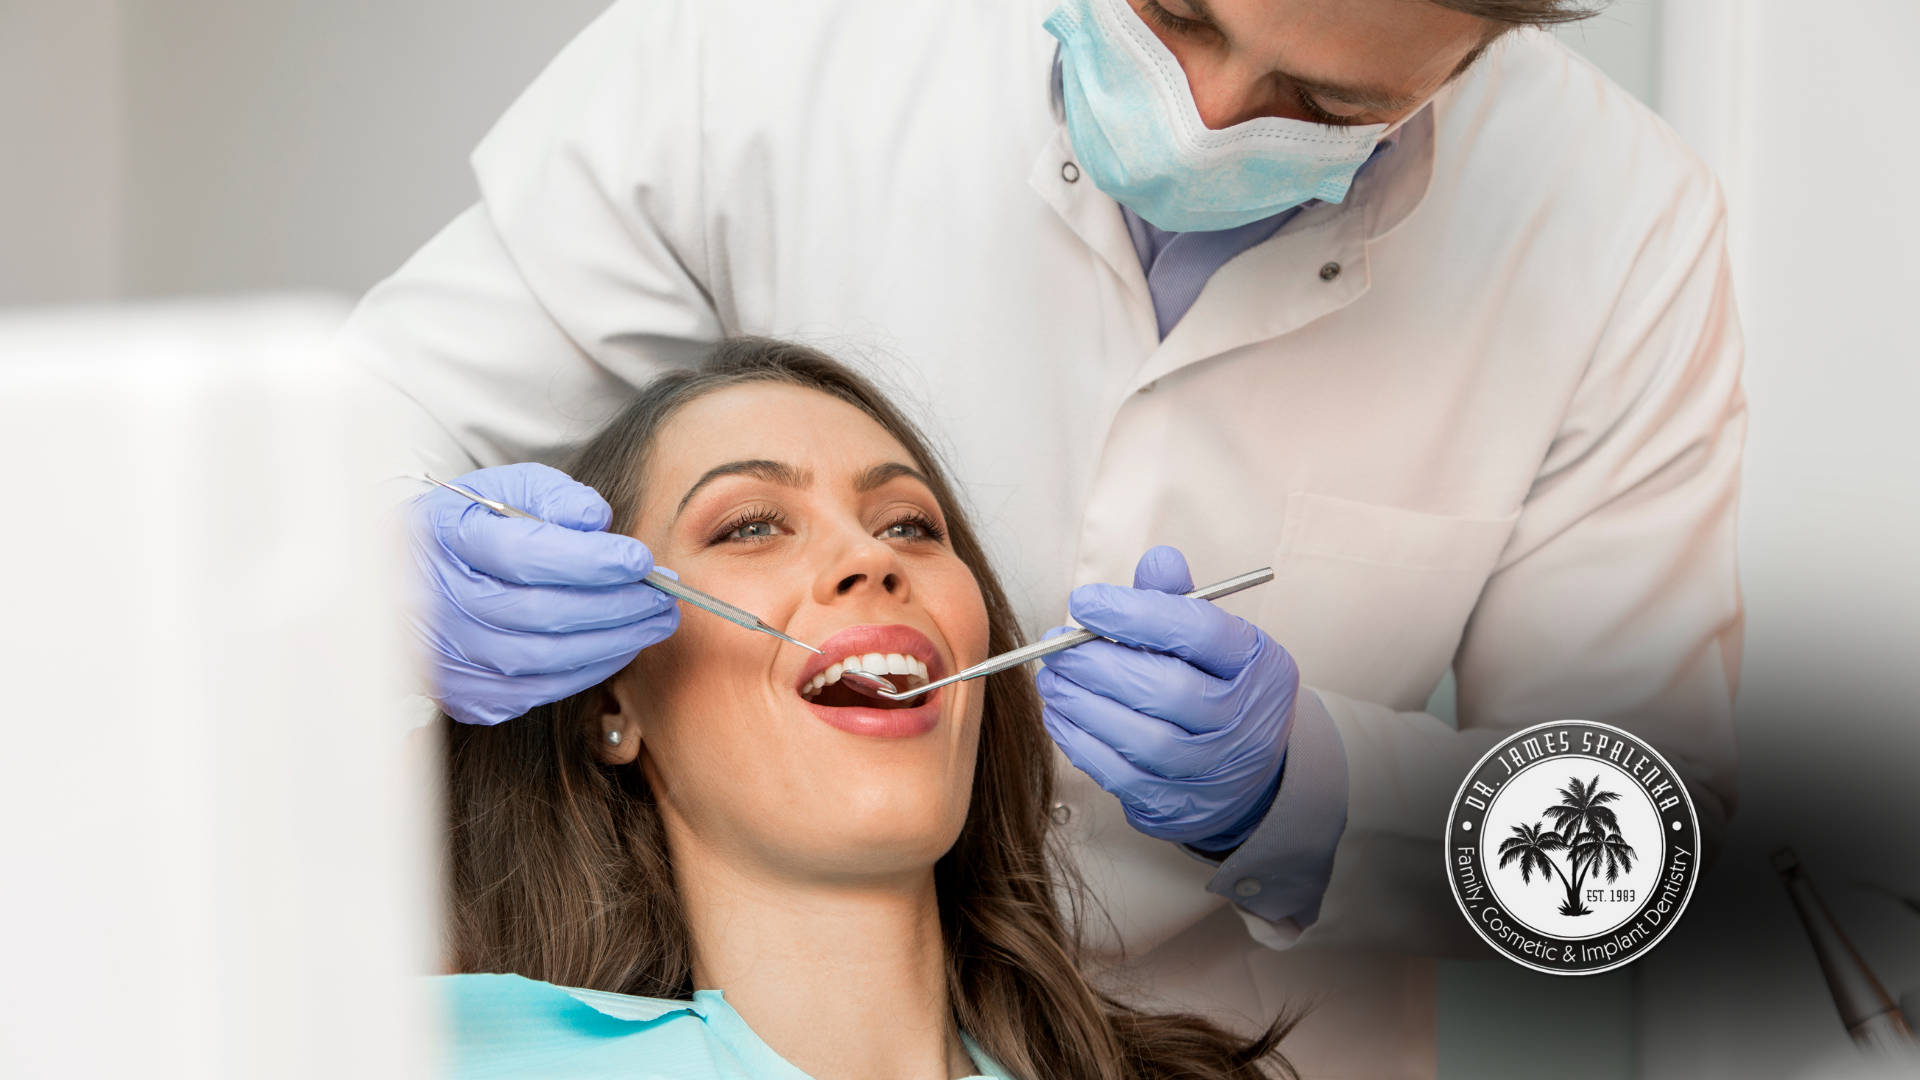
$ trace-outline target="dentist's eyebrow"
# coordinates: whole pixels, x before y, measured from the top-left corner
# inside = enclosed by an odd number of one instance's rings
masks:
[[[777,461],[760,459],[731,462],[717,466],[709,470],[691,486],[676,508],[675,518],[681,513],[692,499],[704,486],[723,477],[741,475],[753,477],[769,483],[791,488],[806,488],[813,482],[811,473]]]
[[[918,470],[904,464],[890,462],[870,468],[855,481],[855,492],[863,493],[874,490],[896,478],[907,477],[916,480],[931,489],[932,485],[926,476]]]

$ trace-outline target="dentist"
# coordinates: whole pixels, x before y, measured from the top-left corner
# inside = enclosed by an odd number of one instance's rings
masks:
[[[1618,723],[1648,738],[1685,775],[1709,838],[1722,833],[1734,802],[1731,714],[1742,626],[1733,544],[1744,405],[1719,188],[1666,124],[1538,28],[1587,13],[1571,0],[808,0],[619,0],[536,80],[473,154],[482,199],[363,300],[343,339],[393,390],[416,462],[561,524],[532,536],[443,492],[412,503],[414,561],[434,600],[414,616],[441,704],[460,721],[494,724],[597,683],[678,625],[675,608],[638,582],[653,562],[639,543],[607,533],[604,503],[545,467],[650,377],[732,334],[796,336],[858,361],[926,407],[1032,633],[1070,618],[1117,640],[1056,655],[1038,678],[1066,768],[1055,812],[1112,919],[1106,947],[1126,950],[1163,998],[1265,1020],[1286,1001],[1321,1001],[1288,1050],[1308,1076],[1432,1077],[1435,955],[1479,953],[1443,879],[1445,805],[1468,767],[1504,730],[1570,715]],[[1267,563],[1276,582],[1213,607],[1167,594]],[[1458,681],[1456,720],[1425,711],[1450,669]]]

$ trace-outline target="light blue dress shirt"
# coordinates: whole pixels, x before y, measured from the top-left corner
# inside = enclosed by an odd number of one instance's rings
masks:
[[[1236,228],[1205,232],[1171,232],[1155,227],[1123,204],[1121,209],[1149,287],[1160,335],[1163,340],[1191,307],[1214,272],[1240,254],[1267,240],[1306,207],[1298,206]]]
[[[718,990],[701,990],[689,1001],[666,1000],[560,987],[514,975],[471,974],[431,977],[444,1010],[448,1036],[442,1071],[447,1080],[810,1080],[809,1076],[774,1052],[749,1027]],[[963,1033],[962,1038],[980,1075],[971,1080],[1012,1080]]]

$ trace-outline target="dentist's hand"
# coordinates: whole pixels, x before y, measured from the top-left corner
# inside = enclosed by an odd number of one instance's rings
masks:
[[[1125,644],[1097,640],[1047,657],[1037,680],[1049,733],[1073,763],[1121,801],[1130,822],[1146,835],[1214,850],[1236,846],[1264,817],[1274,798],[1299,685],[1298,670],[1289,654],[1260,629],[1206,601],[1177,596],[1194,588],[1183,555],[1164,545],[1148,551],[1138,564],[1133,589],[1095,584],[1074,590],[1069,613],[1085,628]]]
[[[407,539],[418,592],[407,618],[428,666],[436,700],[451,717],[464,723],[492,725],[599,684],[630,662],[641,649],[666,639],[679,625],[679,608],[672,598],[640,582],[654,567],[650,550],[631,537],[606,533],[612,511],[595,491],[544,465],[522,464],[476,470],[458,481],[476,493],[528,511],[546,523],[503,517],[452,492],[436,488],[406,506]]]

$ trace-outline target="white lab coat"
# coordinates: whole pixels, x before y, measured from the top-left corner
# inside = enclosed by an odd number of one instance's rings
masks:
[[[1441,835],[1449,798],[1471,763],[1507,728],[1568,716],[1609,720],[1645,734],[1689,780],[1708,833],[1720,832],[1733,802],[1731,705],[1742,629],[1733,540],[1744,411],[1720,191],[1705,168],[1654,115],[1545,34],[1514,34],[1417,116],[1339,205],[1318,205],[1220,270],[1164,342],[1118,206],[1078,174],[1049,97],[1048,1],[621,0],[559,56],[473,155],[483,199],[364,300],[344,339],[432,419],[413,438],[453,468],[556,457],[651,375],[725,334],[771,334],[810,341],[876,371],[933,430],[970,499],[1029,632],[1063,621],[1071,586],[1129,580],[1135,558],[1157,542],[1181,547],[1202,582],[1271,563],[1277,581],[1223,602],[1285,644],[1335,720],[1348,759],[1349,811],[1320,918],[1306,929],[1241,918],[1206,886],[1213,869],[1125,826],[1116,802],[1067,768],[1063,800],[1114,923],[1164,997],[1217,1003],[1262,1020],[1287,1000],[1326,999],[1290,1050],[1310,1076],[1420,1077],[1434,1073],[1433,962],[1411,958],[1477,949],[1443,882]],[[1459,731],[1420,710],[1451,664],[1457,674]]]

